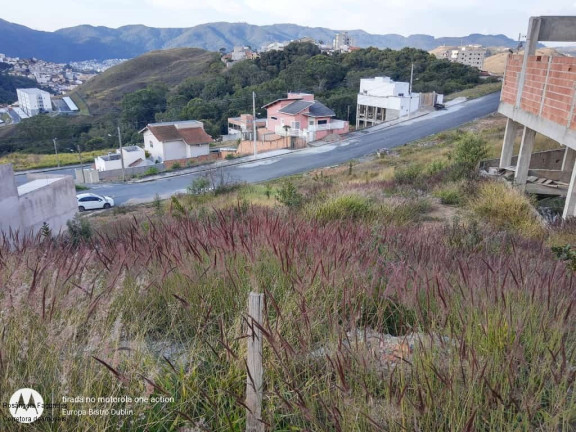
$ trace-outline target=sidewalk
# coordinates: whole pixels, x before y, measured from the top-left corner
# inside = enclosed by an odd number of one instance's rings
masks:
[[[244,156],[236,159],[226,160],[221,160],[203,165],[182,169],[177,171],[160,173],[156,175],[150,176],[140,179],[127,181],[127,183],[141,183],[153,181],[160,179],[187,175],[189,174],[206,172],[225,167],[244,164],[276,157],[285,154],[304,150],[307,148],[291,150],[290,149],[276,150],[250,156]]]

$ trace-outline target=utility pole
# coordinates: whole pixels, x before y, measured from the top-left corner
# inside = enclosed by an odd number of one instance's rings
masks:
[[[256,118],[255,99],[255,93],[254,90],[252,95],[253,97],[253,140],[254,156],[256,156],[257,152],[257,144],[256,139],[257,141],[256,132]]]
[[[54,146],[55,154],[57,161],[57,165],[59,169],[60,167],[60,162],[57,149],[57,138],[53,138],[53,142]]]
[[[414,67],[414,63],[412,63],[411,66],[411,70],[409,88],[409,101],[408,118],[412,117],[411,116],[411,107],[412,93],[413,77]]]
[[[121,135],[120,127],[118,124],[117,129],[118,137],[121,160],[122,174],[122,181],[125,182],[126,180],[125,173],[125,169],[123,153],[123,149]]]
[[[85,178],[84,168],[83,165],[81,152],[79,143],[76,145],[79,157],[80,166],[82,174],[83,183],[85,184],[86,183]]]

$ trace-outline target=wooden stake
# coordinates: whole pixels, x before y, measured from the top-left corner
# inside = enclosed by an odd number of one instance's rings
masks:
[[[249,295],[249,315],[248,319],[249,329],[247,361],[247,377],[246,400],[247,411],[246,432],[264,432],[264,423],[260,422],[261,417],[263,393],[262,341],[262,337],[260,329],[254,323],[262,324],[263,298],[263,294],[251,292]]]

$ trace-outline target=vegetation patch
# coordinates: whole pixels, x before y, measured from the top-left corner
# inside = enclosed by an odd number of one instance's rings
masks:
[[[495,228],[520,233],[528,237],[541,236],[544,234],[544,230],[543,225],[535,210],[531,201],[521,192],[500,181],[488,181],[482,183],[479,187],[477,196],[473,199],[469,201],[469,206],[473,213],[486,221]]]

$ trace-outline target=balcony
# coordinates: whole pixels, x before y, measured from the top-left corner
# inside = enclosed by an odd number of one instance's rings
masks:
[[[276,126],[275,131],[276,134],[282,136],[282,137],[286,136],[303,137],[306,135],[305,131],[301,129],[295,129],[289,128],[285,131],[284,126]]]
[[[316,125],[308,126],[308,130],[309,132],[313,132],[331,130],[335,130],[344,129],[346,126],[347,122],[340,120],[334,120],[330,122],[331,123]]]

